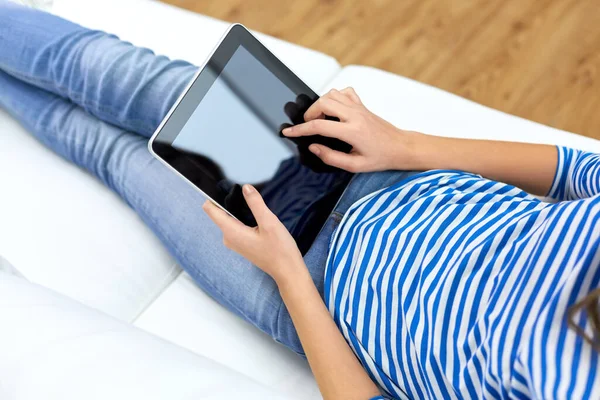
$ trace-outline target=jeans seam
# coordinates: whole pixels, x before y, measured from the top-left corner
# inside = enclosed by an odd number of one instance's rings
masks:
[[[287,308],[282,300],[280,303],[277,313],[276,327],[276,331],[277,335],[273,334],[272,337],[275,341],[276,342],[286,347],[291,350],[295,353],[305,358],[306,356],[304,352],[298,351],[290,346],[290,344],[287,344],[283,342],[280,338],[280,323],[281,315],[284,310],[287,312]],[[294,328],[295,330],[295,325]]]

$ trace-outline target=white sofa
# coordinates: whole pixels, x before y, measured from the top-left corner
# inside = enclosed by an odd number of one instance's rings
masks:
[[[120,199],[88,174],[58,157],[35,141],[7,113],[0,112],[0,252],[25,279],[5,271],[0,260],[0,400],[51,399],[162,399],[281,398],[306,400],[321,398],[306,362],[234,316],[198,289],[141,221]],[[600,142],[501,113],[432,87],[395,75],[364,66],[341,66],[329,56],[263,35],[264,43],[314,89],[321,93],[333,87],[353,86],[370,109],[402,128],[450,136],[553,143],[600,152]],[[98,1],[56,0],[52,12],[81,24],[117,34],[139,46],[149,47],[159,53],[201,64],[229,24],[217,20],[148,0],[110,0]]]

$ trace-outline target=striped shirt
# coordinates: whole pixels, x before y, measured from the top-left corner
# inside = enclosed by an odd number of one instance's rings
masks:
[[[556,203],[542,201],[513,186],[488,180],[470,173],[438,170],[421,173],[365,197],[350,207],[332,238],[325,276],[325,301],[335,321],[363,365],[388,396],[401,399],[500,398],[600,399],[600,355],[567,325],[566,310],[600,285],[600,155],[559,147],[557,172],[549,195]],[[591,335],[591,325],[584,311],[576,315],[576,322]]]

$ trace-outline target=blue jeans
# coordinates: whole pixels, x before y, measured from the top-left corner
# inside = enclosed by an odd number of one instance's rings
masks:
[[[205,200],[185,182],[152,157],[147,150],[147,138],[152,134],[198,68],[183,61],[171,61],[164,57],[155,56],[150,50],[137,48],[103,32],[90,30],[48,14],[0,1],[0,106],[11,114],[38,139],[58,154],[89,171],[124,199],[156,234],[180,264],[203,290],[230,310],[298,353],[303,354],[301,345],[289,315],[273,280],[246,260],[223,246],[221,233],[200,208]],[[400,171],[356,175],[305,258],[306,264],[319,291],[323,294],[323,278],[330,237],[351,204],[365,195],[402,180],[406,175]]]

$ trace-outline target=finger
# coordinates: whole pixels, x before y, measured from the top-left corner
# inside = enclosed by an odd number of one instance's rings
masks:
[[[277,218],[268,208],[259,192],[251,185],[247,184],[243,186],[243,190],[244,197],[252,213],[258,224],[259,228],[262,226],[269,225],[273,220]]]
[[[243,223],[227,214],[226,212],[214,204],[209,199],[203,204],[203,209],[214,223],[218,226],[225,236],[230,237],[245,236],[249,234],[248,230],[252,231],[252,228],[247,227]]]
[[[288,123],[284,123],[280,125],[278,129],[279,135],[280,137],[284,137],[283,132],[283,130],[292,126],[292,125]]]
[[[299,94],[296,99],[296,103],[300,109],[301,110],[305,111],[312,105],[313,101],[310,97],[305,94]]]
[[[349,113],[348,107],[341,103],[331,98],[325,97],[321,97],[308,109],[304,115],[304,120],[308,121],[320,118],[324,118],[326,116],[336,117],[343,121],[347,120]]]
[[[354,106],[355,104],[349,97],[343,94],[339,91],[335,89],[331,89],[325,96],[325,97],[329,97],[347,106]]]
[[[313,144],[309,146],[309,150],[322,160],[326,164],[351,172],[358,172],[360,164],[359,156],[334,150],[326,146],[317,144]]]
[[[339,91],[353,101],[356,104],[361,105],[363,104],[360,98],[352,87],[349,87]]]
[[[284,111],[285,113],[294,124],[297,124],[302,122],[303,114],[305,110],[301,110],[297,104],[293,102],[289,102],[284,105]]]
[[[347,125],[339,122],[320,119],[315,119],[305,123],[297,125],[285,129],[281,132],[287,137],[296,137],[318,135],[339,139],[347,142],[351,137],[351,133]]]

